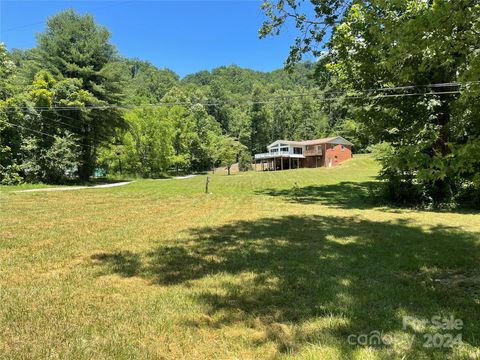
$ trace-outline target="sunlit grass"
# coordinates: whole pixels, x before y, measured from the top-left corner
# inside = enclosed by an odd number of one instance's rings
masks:
[[[366,359],[391,358],[474,358],[479,355],[480,335],[480,290],[478,265],[480,260],[480,215],[472,213],[430,212],[391,208],[375,201],[372,191],[378,167],[370,158],[358,158],[332,169],[304,169],[285,171],[211,175],[210,194],[204,194],[206,175],[180,180],[142,180],[120,188],[41,193],[14,193],[4,190],[0,195],[0,357],[81,359],[116,358],[216,359],[279,358],[327,359],[350,358]],[[435,315],[462,319],[465,325],[461,331],[464,344],[453,349],[424,349],[422,333],[401,327],[404,315],[426,320]],[[350,334],[367,334],[375,330],[395,336],[395,342],[387,346],[353,346],[346,341]],[[406,340],[414,336],[412,348],[405,348]]]

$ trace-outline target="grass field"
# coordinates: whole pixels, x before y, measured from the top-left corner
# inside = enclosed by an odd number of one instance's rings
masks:
[[[204,193],[205,176],[179,180],[142,180],[119,188],[40,193],[12,193],[10,188],[0,191],[0,358],[17,359],[35,358],[42,359],[270,359],[365,359],[480,358],[480,215],[473,213],[428,212],[380,206],[371,191],[378,168],[370,158],[357,158],[333,169],[304,169],[284,171],[213,175],[209,195]],[[402,327],[405,315],[418,320],[452,316],[464,322],[460,330],[440,330],[441,334],[461,334],[463,343],[450,348],[424,348],[428,335],[439,332],[432,324],[409,322],[410,326]],[[388,336],[389,341],[378,345],[350,345],[349,335],[373,334],[373,330]]]

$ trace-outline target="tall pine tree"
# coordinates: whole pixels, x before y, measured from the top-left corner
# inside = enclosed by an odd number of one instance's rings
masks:
[[[42,63],[57,77],[62,80],[78,79],[78,81],[71,82],[72,86],[66,86],[63,98],[56,99],[58,105],[65,107],[72,107],[72,110],[64,110],[64,115],[71,118],[78,130],[75,135],[79,138],[81,145],[81,158],[78,171],[81,180],[88,180],[95,168],[96,152],[98,146],[112,135],[115,129],[123,124],[121,113],[110,105],[119,104],[121,99],[121,84],[118,80],[115,68],[112,64],[116,58],[116,50],[109,42],[110,34],[107,29],[96,24],[92,16],[88,15],[82,16],[72,10],[67,10],[56,15],[48,20],[46,31],[38,35],[38,48]],[[97,108],[103,106],[107,107],[102,109]],[[92,109],[88,107],[97,107]]]

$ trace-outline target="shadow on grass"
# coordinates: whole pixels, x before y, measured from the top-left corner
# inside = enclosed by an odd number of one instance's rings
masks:
[[[441,358],[453,350],[424,348],[423,331],[435,333],[436,329],[419,330],[409,327],[404,330],[402,320],[404,315],[419,319],[429,319],[433,316],[454,317],[463,321],[465,326],[460,331],[464,342],[474,346],[480,346],[480,290],[478,264],[480,257],[479,234],[468,233],[456,228],[438,226],[425,230],[406,221],[390,222],[375,222],[352,217],[327,217],[318,215],[308,217],[292,216],[235,222],[224,226],[192,229],[184,241],[178,244],[156,248],[144,253],[125,252],[92,256],[106,271],[124,276],[139,276],[161,286],[184,285],[196,290],[191,292],[193,299],[204,305],[216,328],[238,323],[248,327],[264,328],[269,335],[275,327],[285,328],[284,335],[275,335],[269,338],[277,343],[279,351],[297,352],[308,343],[335,347],[347,358],[357,349],[346,342],[350,334],[368,334],[373,331],[404,336],[416,336],[412,346],[403,348],[400,340],[394,345],[381,345],[387,353],[417,358],[421,356]]]
[[[386,211],[394,213],[400,213],[404,210],[420,209],[424,211],[429,211],[446,212],[464,214],[479,214],[478,209],[475,208],[476,205],[468,205],[467,200],[453,208],[451,206],[447,207],[426,208],[420,204],[405,204],[390,201],[384,197],[382,187],[383,183],[379,181],[353,182],[344,181],[336,184],[324,185],[313,185],[301,187],[296,186],[286,189],[264,189],[256,190],[256,195],[265,195],[279,198],[291,203],[308,204],[321,204],[327,206],[346,209],[367,209],[377,207],[383,207],[382,211]]]
[[[91,258],[92,260],[97,261],[104,263],[108,263],[111,271],[125,277],[129,277],[134,276],[138,274],[141,267],[141,261],[139,256],[127,251],[110,254],[102,253],[92,255]]]
[[[379,183],[374,181],[366,182],[342,182],[337,184],[325,185],[314,185],[302,187],[294,186],[288,189],[267,189],[257,190],[255,194],[262,195],[266,195],[274,197],[278,197],[293,203],[310,204],[320,204],[342,208],[356,208],[363,209],[378,206],[385,202],[381,198],[378,194],[377,196]]]

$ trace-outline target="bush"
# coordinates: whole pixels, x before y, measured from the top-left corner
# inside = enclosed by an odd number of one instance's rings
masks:
[[[22,144],[22,150],[24,158],[21,169],[26,181],[33,182],[58,183],[62,183],[77,170],[78,166],[79,150],[76,140],[71,133],[66,132],[63,136],[54,135],[54,140],[47,146],[39,142],[39,139],[33,138],[25,138]]]
[[[248,151],[244,150],[239,153],[239,157],[238,162],[239,171],[247,171],[252,170],[252,157],[250,153]]]
[[[16,185],[21,184],[24,180],[20,174],[21,168],[19,165],[15,164],[11,165],[3,166],[0,165],[0,184],[3,185]]]
[[[480,209],[480,185],[476,181],[472,181],[464,184],[459,191],[455,202],[463,207],[475,209]],[[480,176],[476,177],[480,180]]]

